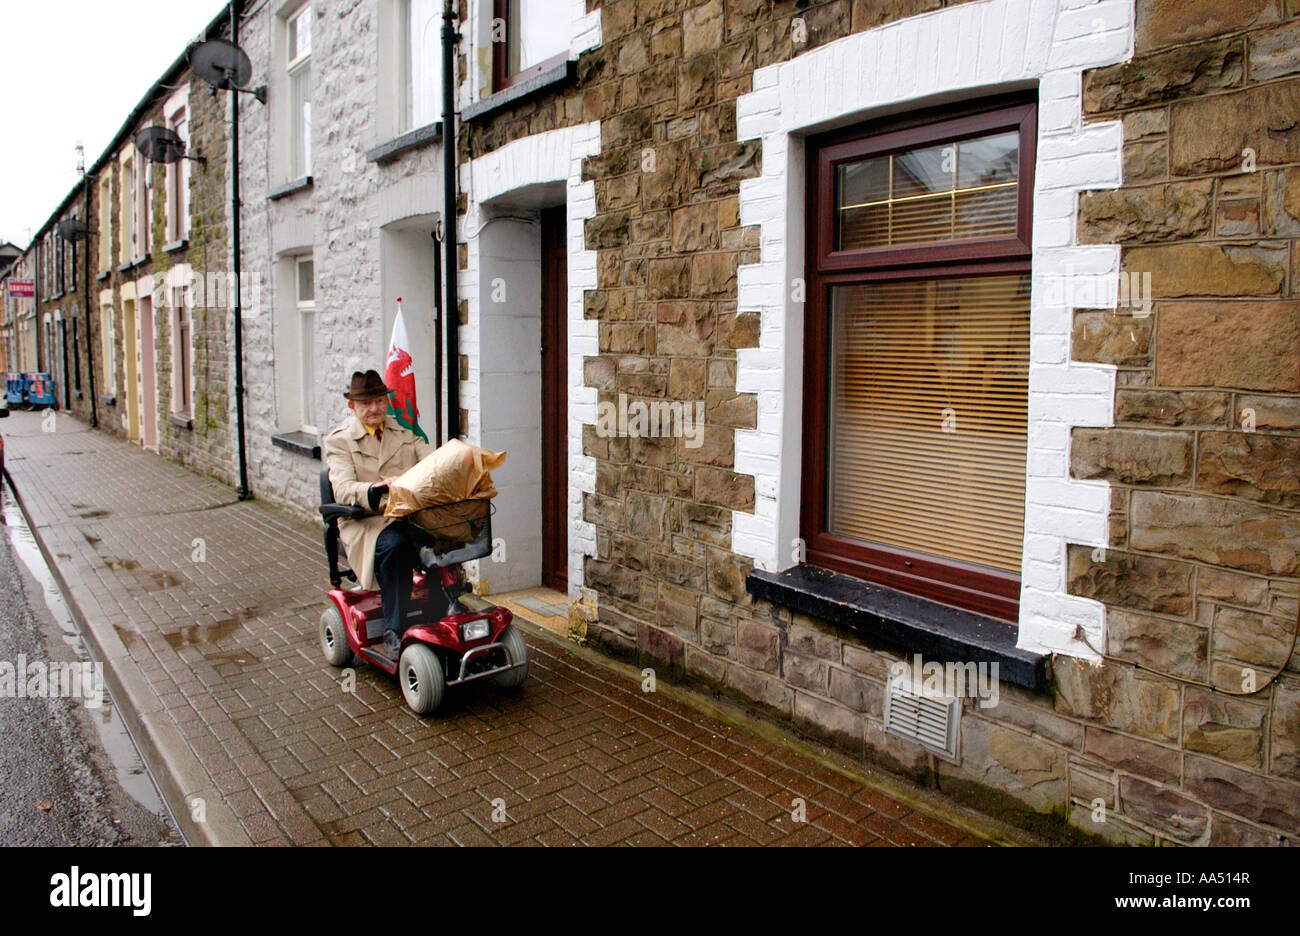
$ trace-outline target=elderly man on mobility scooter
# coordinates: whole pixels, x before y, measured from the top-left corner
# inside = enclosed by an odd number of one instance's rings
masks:
[[[417,715],[429,715],[439,707],[446,687],[487,678],[506,691],[519,688],[527,678],[527,650],[509,609],[493,606],[470,610],[458,598],[469,590],[461,564],[491,554],[491,498],[496,492],[486,468],[500,465],[506,454],[486,452],[454,439],[436,451],[386,414],[388,391],[377,372],[355,373],[347,397],[355,416],[325,439],[327,467],[322,473],[322,515],[331,588],[320,626],[321,646],[331,666],[350,666],[357,657],[397,676],[406,702]],[[385,515],[405,513],[425,501],[435,505],[398,520]],[[340,540],[351,570],[338,569]],[[379,629],[372,631],[371,621],[381,624],[385,650],[379,651]],[[358,588],[343,589],[343,577],[355,578]],[[387,496],[387,510],[378,514]],[[420,466],[428,468],[421,481]]]
[[[376,370],[353,373],[350,390],[344,394],[353,415],[344,424],[325,437],[323,446],[336,503],[361,506],[374,513],[368,517],[341,519],[338,524],[339,536],[360,588],[381,591],[385,626],[384,651],[396,662],[411,603],[412,579],[420,544],[408,524],[385,517],[382,510],[389,484],[431,452],[435,448],[387,414],[389,390]]]

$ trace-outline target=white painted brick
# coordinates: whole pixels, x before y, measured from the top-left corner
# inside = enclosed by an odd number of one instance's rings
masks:
[[[1131,35],[1129,29],[1119,29],[1099,34],[1069,40],[1059,43],[1053,47],[1048,63],[1051,68],[1086,67],[1095,64],[1112,64],[1129,57],[1131,50]]]
[[[1027,533],[1025,537],[1024,556],[1039,562],[1052,563],[1060,563],[1063,557],[1063,546],[1060,537],[1033,533]]]

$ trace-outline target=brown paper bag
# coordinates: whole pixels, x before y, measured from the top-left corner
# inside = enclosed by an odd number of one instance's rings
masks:
[[[399,476],[390,487],[385,517],[402,517],[430,508],[467,500],[491,499],[497,492],[491,481],[490,471],[499,468],[506,458],[506,452],[495,452],[452,439]]]

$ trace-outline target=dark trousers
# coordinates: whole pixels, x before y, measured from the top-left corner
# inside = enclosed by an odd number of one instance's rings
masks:
[[[412,577],[417,561],[418,544],[415,531],[401,520],[387,526],[378,536],[375,549],[376,576],[381,590],[385,629],[396,632],[400,638],[406,628],[406,615],[411,609]]]

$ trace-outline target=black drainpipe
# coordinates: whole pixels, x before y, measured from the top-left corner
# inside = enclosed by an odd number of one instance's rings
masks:
[[[444,188],[443,236],[444,251],[443,276],[445,288],[444,318],[446,330],[447,391],[446,395],[447,439],[460,436],[459,401],[459,350],[458,337],[459,317],[456,280],[458,271],[456,225],[456,140],[454,102],[454,58],[459,37],[453,24],[455,19],[453,0],[444,0],[443,24],[441,29],[442,57]]]
[[[233,281],[234,304],[235,382],[239,476],[238,499],[242,501],[249,498],[245,441],[243,365],[242,356],[242,315],[241,296],[242,292],[240,226],[239,143],[238,92],[231,81],[230,97],[231,103],[231,148]],[[238,0],[230,2],[230,21],[231,43],[237,46]]]

